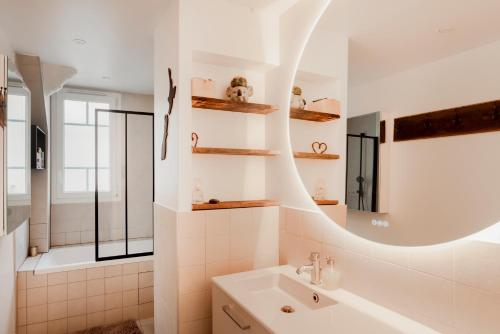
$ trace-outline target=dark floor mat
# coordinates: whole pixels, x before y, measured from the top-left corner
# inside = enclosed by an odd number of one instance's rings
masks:
[[[93,328],[78,332],[78,334],[142,334],[142,332],[137,325],[135,321],[131,320],[113,325],[105,326],[101,326]]]

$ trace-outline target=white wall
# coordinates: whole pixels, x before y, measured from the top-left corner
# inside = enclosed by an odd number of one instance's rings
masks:
[[[202,55],[197,59],[206,59],[208,54],[213,54],[234,59],[244,60],[246,62],[274,65],[279,64],[279,50],[276,46],[279,38],[278,19],[270,20],[262,13],[226,0],[192,0],[193,5],[189,13],[193,49],[197,56]]]
[[[500,161],[500,156],[494,154],[500,141],[500,133],[496,132],[393,143],[392,138],[393,118],[500,99],[500,69],[496,61],[500,56],[500,41],[361,86],[352,87],[350,97],[350,114],[354,116],[381,110],[387,120],[387,143],[382,145],[390,150],[389,167],[388,214],[383,216],[370,214],[351,213],[348,222],[349,230],[373,240],[404,245],[431,244],[456,239],[478,231],[500,220],[500,210],[498,206],[498,192],[500,180],[496,171]],[[391,224],[389,228],[382,229],[374,227],[370,224],[372,217],[386,219]]]
[[[154,113],[154,99],[153,95],[140,94],[128,93],[121,93],[121,109],[129,111],[134,111]]]

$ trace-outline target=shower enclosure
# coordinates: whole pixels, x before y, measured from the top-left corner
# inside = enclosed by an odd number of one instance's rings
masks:
[[[154,115],[149,113],[114,110],[96,109],[95,114],[95,181],[95,245],[96,261],[117,259],[130,257],[153,255],[153,212],[154,190]]]
[[[347,150],[346,183],[346,203],[349,209],[365,211],[377,212],[378,167],[379,143],[379,138],[375,136],[368,136],[363,133],[358,135],[350,134],[347,135]]]

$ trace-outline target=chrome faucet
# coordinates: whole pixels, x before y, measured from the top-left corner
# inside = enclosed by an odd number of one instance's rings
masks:
[[[297,269],[296,272],[299,275],[305,271],[310,271],[311,275],[311,284],[315,285],[319,285],[322,283],[321,278],[320,253],[316,252],[312,252],[310,255],[309,259],[311,262],[311,264],[302,266]]]

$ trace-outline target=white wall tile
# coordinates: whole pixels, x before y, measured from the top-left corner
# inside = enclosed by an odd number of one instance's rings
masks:
[[[500,295],[500,244],[495,244],[475,241],[463,243],[455,246],[455,256],[454,260],[455,278],[456,281],[479,289],[487,290]]]
[[[448,326],[453,326],[453,282],[445,279],[414,271],[410,271],[409,274],[410,286],[407,295],[411,296],[412,305],[411,306],[414,313],[420,314]]]
[[[207,237],[210,236],[228,236],[230,232],[230,215],[229,210],[210,210],[205,213],[206,227],[206,233]]]
[[[500,329],[500,296],[497,294],[493,294],[482,291],[456,283],[455,288],[456,293],[455,300],[455,324],[456,328],[468,333],[495,334],[499,333]]]
[[[60,285],[48,286],[48,302],[51,303],[55,302],[66,301],[68,298],[68,286],[67,284],[64,284]]]
[[[197,292],[206,290],[205,265],[195,265],[197,266],[179,267],[179,290],[180,294],[183,294],[193,292]]]
[[[47,278],[49,286],[54,285],[66,284],[67,282],[68,275],[67,272],[58,272],[56,273],[49,273]]]
[[[416,270],[451,280],[453,277],[453,248],[448,246],[436,246],[432,247],[421,247],[410,250],[409,263],[409,267]]]
[[[38,305],[47,304],[47,287],[41,287],[37,288],[27,289],[27,305],[28,307]]]
[[[68,314],[68,305],[67,301],[62,301],[64,302],[49,303],[47,313],[48,311],[48,320],[55,320],[67,318]]]
[[[203,211],[196,211],[198,212],[193,212],[179,213],[178,232],[179,238],[205,238],[205,216]]]

